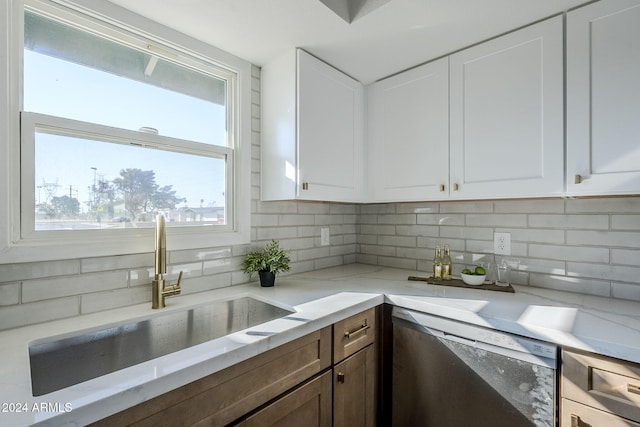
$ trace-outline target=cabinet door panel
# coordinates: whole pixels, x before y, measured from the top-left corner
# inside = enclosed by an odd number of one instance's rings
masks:
[[[375,425],[375,352],[372,344],[334,367],[334,427],[344,427],[359,426],[367,427]]]
[[[567,18],[567,156],[568,191],[572,194],[608,194],[637,193],[640,189],[640,100],[640,43],[640,5],[635,1],[604,1],[570,12]],[[574,178],[575,174],[581,176],[577,183]]]
[[[332,423],[332,385],[331,372],[328,372],[291,392],[245,420],[242,426],[247,427],[267,427],[271,426],[284,427],[310,427],[314,426],[321,427],[330,427]]]
[[[564,180],[563,155],[563,82],[562,17],[556,17],[452,55],[450,59],[451,87],[451,172],[452,198],[466,198],[548,196],[562,193]]]
[[[376,83],[369,87],[368,95],[369,141],[371,195],[375,201],[401,201],[435,199],[448,197],[449,158],[449,127],[448,58],[445,58],[402,73]]]
[[[364,166],[363,112],[364,92],[361,84],[303,51],[298,52],[298,155],[300,183],[306,183],[308,188],[299,189],[299,198],[312,199],[353,201],[362,194]]]

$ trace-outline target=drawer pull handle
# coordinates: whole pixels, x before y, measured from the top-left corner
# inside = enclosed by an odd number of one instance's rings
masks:
[[[343,372],[339,372],[337,375],[337,381],[340,383],[344,383],[345,381],[345,374]]]
[[[445,190],[445,186],[444,184],[440,184],[439,189],[440,192],[444,192]]]
[[[580,418],[579,416],[575,414],[571,414],[571,418],[570,416],[571,423],[570,426],[573,427],[580,427],[581,421],[580,423]]]
[[[640,394],[640,385],[631,384],[627,384],[627,390],[628,392],[636,394]]]
[[[346,331],[344,332],[344,336],[349,339],[350,339],[354,336],[359,334],[365,331],[371,327],[365,322],[358,329],[351,331]]]

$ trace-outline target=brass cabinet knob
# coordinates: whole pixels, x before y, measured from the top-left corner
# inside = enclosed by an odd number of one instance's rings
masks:
[[[439,187],[439,191],[442,192],[446,191],[445,190],[445,185],[443,184],[442,183]]]
[[[303,182],[302,185],[302,190],[308,190],[309,185],[308,182]]]
[[[345,374],[342,372],[338,372],[337,377],[337,381],[340,383],[344,383],[345,381]]]
[[[459,185],[458,183],[454,183],[453,186],[453,190],[455,191],[459,191]]]
[[[576,174],[574,177],[574,182],[575,184],[579,184],[582,183],[582,176],[580,174]]]

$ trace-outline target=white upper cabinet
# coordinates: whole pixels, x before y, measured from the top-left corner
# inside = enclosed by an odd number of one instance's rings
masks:
[[[449,198],[449,77],[448,58],[444,58],[380,81],[367,87],[368,103],[368,170],[369,195],[372,201],[410,201]]]
[[[640,3],[636,0],[599,1],[598,2],[570,12],[567,17],[567,190],[570,195],[640,194]]]
[[[564,190],[563,65],[563,18],[558,16],[450,55],[450,158],[451,197],[460,199],[560,196]]]
[[[262,121],[261,162],[262,200],[278,200],[295,199],[354,202],[364,200],[364,90],[362,84],[298,48],[264,66],[262,72]]]

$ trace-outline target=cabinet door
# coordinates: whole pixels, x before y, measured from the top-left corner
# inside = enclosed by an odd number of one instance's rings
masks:
[[[567,17],[567,187],[568,193],[577,195],[638,193],[640,188],[640,77],[640,5],[637,0],[619,0],[615,1],[602,1],[570,12]]]
[[[630,420],[602,411],[572,401],[568,399],[562,399],[560,427],[595,427],[600,426],[605,427],[640,427],[640,424],[634,422]]]
[[[376,409],[375,394],[375,354],[373,344],[369,346],[338,364],[334,368],[334,427],[374,426]]]
[[[330,427],[332,423],[332,389],[331,372],[328,372],[280,398],[271,404],[246,419],[240,426],[247,427],[297,427],[301,426],[310,427],[314,426],[323,427]]]
[[[302,199],[336,201],[361,201],[363,197],[364,176],[364,89],[360,83],[305,52],[298,49],[298,178],[298,196]]]
[[[550,19],[454,54],[450,58],[451,123],[450,142],[452,198],[525,197],[559,195],[563,193],[564,186],[563,83],[563,39],[562,16]]]
[[[444,58],[375,83],[368,87],[368,142],[370,195],[374,201],[398,201],[429,200],[449,198],[449,73],[448,58]]]

